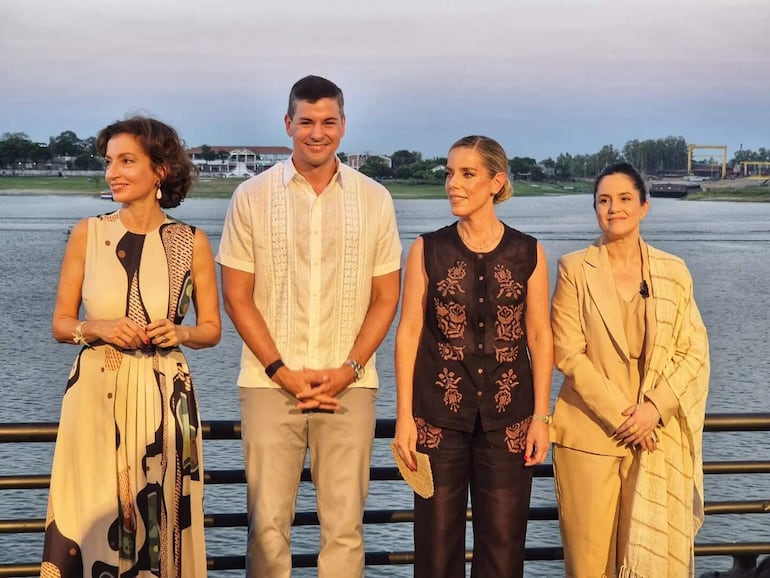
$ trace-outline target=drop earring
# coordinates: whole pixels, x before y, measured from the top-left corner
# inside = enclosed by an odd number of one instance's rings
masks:
[[[160,186],[160,185],[158,182],[156,193],[156,199],[160,200],[162,197],[162,192]]]

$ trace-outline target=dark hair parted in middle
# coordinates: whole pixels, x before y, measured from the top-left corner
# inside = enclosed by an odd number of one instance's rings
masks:
[[[294,116],[297,101],[305,101],[310,103],[314,103],[323,98],[331,98],[336,99],[340,110],[341,116],[344,117],[344,99],[342,91],[336,84],[320,76],[309,75],[296,82],[292,87],[290,93],[287,114],[290,119]]]
[[[640,173],[628,162],[619,162],[606,166],[595,179],[593,193],[593,204],[596,209],[596,196],[600,182],[605,177],[614,174],[623,174],[627,176],[632,180],[634,187],[639,194],[640,202],[643,205],[647,199],[647,192],[644,180]]]
[[[149,117],[135,116],[111,124],[100,131],[96,139],[96,147],[101,157],[105,156],[109,140],[120,134],[129,134],[134,136],[150,159],[154,169],[164,167],[166,173],[161,185],[162,197],[159,202],[161,208],[173,208],[178,206],[184,199],[194,183],[196,174],[195,169],[182,141],[174,128],[158,120]]]
[[[495,140],[485,136],[476,135],[472,135],[461,138],[450,147],[450,152],[456,148],[465,148],[476,150],[480,156],[491,177],[499,173],[503,173],[506,177],[505,182],[501,188],[494,196],[493,203],[498,204],[511,197],[513,193],[513,189],[508,176],[510,169],[506,154],[502,146]]]

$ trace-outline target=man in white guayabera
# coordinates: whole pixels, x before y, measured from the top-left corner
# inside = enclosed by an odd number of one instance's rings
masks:
[[[225,308],[244,342],[238,380],[248,493],[249,527],[247,573],[249,577],[282,578],[291,576],[290,531],[301,473],[309,448],[321,533],[318,573],[320,578],[362,577],[364,560],[362,516],[368,491],[370,458],[375,424],[375,403],[378,384],[373,355],[392,323],[399,298],[401,250],[392,198],[384,187],[339,161],[335,154],[346,129],[342,90],[327,79],[307,75],[292,87],[285,121],[286,131],[293,141],[293,157],[242,183],[232,196],[217,257],[221,269]]]

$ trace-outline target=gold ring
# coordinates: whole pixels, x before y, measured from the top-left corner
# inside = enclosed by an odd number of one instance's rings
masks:
[[[629,432],[632,434],[636,434],[639,429],[638,425],[634,424],[634,426],[633,424],[629,430]]]
[[[161,344],[165,343],[170,340],[169,339],[167,336],[163,336],[160,341]]]

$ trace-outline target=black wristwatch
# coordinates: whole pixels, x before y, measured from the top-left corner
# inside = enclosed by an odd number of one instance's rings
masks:
[[[284,362],[280,358],[265,367],[265,372],[268,378],[272,379],[275,374],[281,367],[285,367]]]

